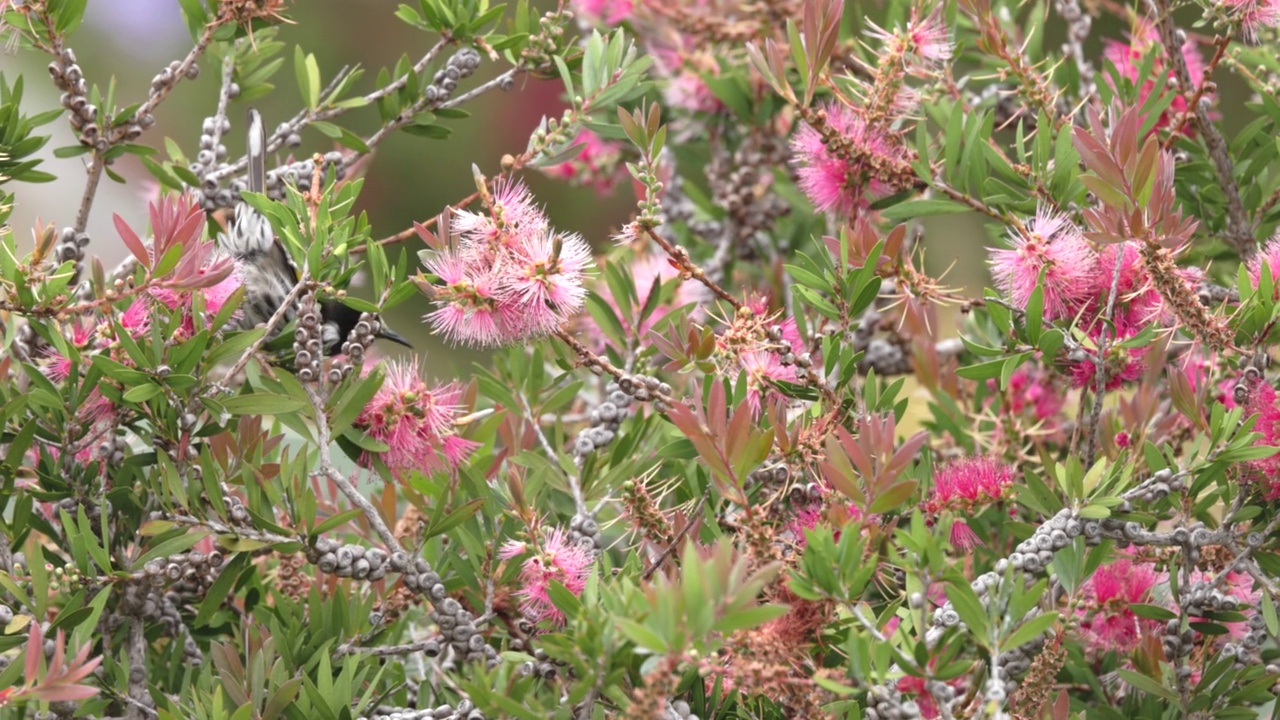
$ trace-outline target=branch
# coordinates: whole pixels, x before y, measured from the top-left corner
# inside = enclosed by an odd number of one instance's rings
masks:
[[[1256,249],[1256,240],[1252,223],[1246,213],[1235,177],[1233,165],[1225,139],[1210,117],[1208,109],[1197,96],[1187,99],[1195,102],[1190,107],[1204,138],[1204,143],[1217,175],[1218,183],[1226,198],[1227,222],[1226,240],[1241,257],[1251,256]],[[1191,77],[1182,48],[1183,43],[1179,38],[1179,30],[1174,23],[1169,0],[1148,0],[1157,19],[1162,41],[1181,89],[1197,87]]]

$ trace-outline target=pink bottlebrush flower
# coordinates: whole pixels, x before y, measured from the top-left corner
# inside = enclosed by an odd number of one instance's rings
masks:
[[[1044,274],[1043,291],[1044,314],[1047,319],[1055,320],[1070,316],[1089,295],[1098,275],[1097,256],[1077,227],[1064,215],[1042,207],[1026,226],[1026,232],[1014,234],[1012,249],[992,249],[990,261],[997,285],[1008,292],[1014,305],[1025,307],[1035,288],[1042,270]]]
[[[891,32],[870,23],[870,30],[868,34],[884,43],[886,52],[896,55],[901,54],[906,64],[914,69],[924,70],[933,69],[947,62],[952,57],[954,45],[951,39],[951,33],[940,12],[935,12],[922,19],[914,13],[903,31],[897,33]]]
[[[1252,286],[1256,289],[1260,283],[1263,264],[1267,266],[1273,285],[1273,299],[1280,298],[1280,234],[1271,239],[1250,259],[1247,267]]]
[[[453,222],[453,233],[462,236],[464,243],[488,243],[498,240],[511,241],[520,239],[526,234],[535,235],[546,231],[549,226],[549,220],[526,186],[516,180],[500,179],[494,185],[492,196],[492,205],[487,213],[476,213],[468,211],[456,211]]]
[[[567,532],[560,527],[551,531],[539,549],[523,563],[520,576],[522,587],[516,594],[523,599],[520,610],[523,615],[532,622],[547,620],[555,624],[562,624],[565,618],[562,611],[553,604],[548,595],[551,581],[557,581],[577,597],[584,591],[594,560],[593,552],[586,547],[572,542]],[[530,544],[516,541],[509,541],[501,547],[499,558],[509,559],[528,552],[531,548]]]
[[[583,146],[577,157],[563,163],[546,167],[542,169],[545,174],[579,184],[591,186],[598,194],[607,195],[612,193],[619,178],[620,161],[622,156],[622,144],[616,141],[606,140],[590,130],[583,128],[572,144],[579,144]]]
[[[1132,651],[1139,643],[1143,633],[1158,632],[1160,622],[1137,617],[1129,607],[1131,603],[1142,603],[1151,601],[1151,590],[1164,579],[1164,574],[1157,572],[1153,563],[1137,561],[1129,554],[1120,554],[1114,561],[1097,569],[1082,587],[1087,607],[1078,611],[1080,616],[1079,631],[1088,649],[1101,654],[1113,650],[1123,654]]]
[[[580,236],[553,232],[541,210],[523,185],[502,181],[495,186],[488,214],[460,212],[453,222],[453,231],[463,239],[457,249],[431,252],[424,263],[444,284],[433,287],[437,309],[425,316],[434,328],[453,342],[489,347],[535,338],[547,334],[581,310],[586,295],[585,276],[591,264],[591,249]]]
[[[1139,105],[1144,104],[1153,92],[1162,91],[1167,78],[1175,77],[1162,46],[1159,32],[1148,20],[1140,20],[1128,43],[1115,40],[1107,40],[1103,51],[1106,59],[1112,62],[1123,77],[1135,83],[1142,81],[1139,91]],[[1205,62],[1194,40],[1188,38],[1181,49],[1192,81],[1199,83],[1203,77]],[[1151,131],[1155,132],[1169,126],[1176,118],[1181,117],[1188,107],[1185,95],[1178,91],[1168,108],[1164,110]],[[1152,77],[1144,79],[1138,78],[1145,56],[1153,49],[1159,49],[1160,54],[1152,67]],[[1191,125],[1174,129],[1192,135]]]
[[[899,163],[905,160],[902,150],[883,129],[869,126],[854,108],[830,101],[825,107],[828,125],[847,141],[856,157],[845,158],[830,150],[821,133],[807,124],[800,127],[792,141],[795,163],[798,167],[799,187],[820,212],[834,211],[845,216],[874,199],[888,195],[893,190],[888,184],[869,175],[867,163]]]
[[[762,404],[765,397],[776,398],[784,397],[770,386],[773,381],[796,383],[797,378],[794,366],[783,365],[779,354],[770,350],[758,350],[741,354],[738,359],[741,367],[747,377],[747,392],[746,401],[754,417],[759,417],[762,409]]]
[[[1012,374],[1008,383],[1008,409],[1014,413],[1020,414],[1027,413],[1037,421],[1046,424],[1054,423],[1059,417],[1066,402],[1064,390],[1054,384],[1052,376],[1041,368],[1034,366],[1023,366]],[[992,382],[993,390],[997,386]]]
[[[147,332],[150,327],[150,309],[146,300],[136,297],[131,300],[130,304],[120,316],[119,321],[121,327],[133,337],[138,337]]]
[[[1126,348],[1118,344],[1134,337],[1146,326],[1146,321],[1135,320],[1132,308],[1121,308],[1118,301],[1113,325],[1106,323],[1101,318],[1093,322],[1086,330],[1088,336],[1092,341],[1095,352],[1102,347],[1103,339],[1107,339],[1107,348],[1103,361],[1108,367],[1106,389],[1115,389],[1127,382],[1135,382],[1141,378],[1146,368],[1145,357],[1150,347]],[[1067,366],[1074,387],[1093,387],[1097,366],[1090,358]]]
[[[47,356],[50,362],[42,368],[44,375],[55,382],[61,382],[70,376],[72,365],[71,359],[61,354],[52,346],[47,349]],[[66,338],[70,345],[78,350],[83,350],[88,348],[96,333],[96,327],[86,320],[78,320],[72,325],[70,335]]]
[[[447,468],[456,468],[479,444],[457,437],[451,422],[462,412],[461,400],[462,388],[458,382],[432,388],[420,378],[419,362],[416,358],[410,361],[390,361],[382,385],[355,421],[371,438],[389,446],[380,458],[398,478],[404,478],[414,472],[431,473]]]
[[[943,466],[934,471],[935,486],[930,502],[940,507],[955,507],[967,509],[975,505],[987,504],[1000,499],[1014,480],[1014,468],[993,458],[983,457],[961,459]]]
[[[667,79],[663,92],[665,106],[693,113],[715,114],[722,110],[725,106],[706,84],[703,75],[708,74],[715,76],[719,74],[719,65],[715,57],[690,37],[680,36],[673,39],[665,39],[672,44],[656,43],[648,48],[655,61],[655,70]]]
[[[550,312],[552,323],[581,311],[587,292],[584,283],[585,272],[592,266],[591,249],[583,238],[577,234],[559,235],[541,233],[529,238],[513,251],[511,259],[501,267],[497,283],[501,290],[503,301],[515,305],[521,313]]]
[[[616,25],[628,19],[634,11],[634,0],[572,0],[570,4],[574,12],[594,23],[600,23],[611,26]]]
[[[1263,26],[1274,27],[1280,24],[1280,3],[1275,0],[1222,0],[1221,5],[1226,8],[1229,16],[1236,21],[1240,23],[1242,34],[1245,40],[1251,43],[1256,42],[1258,38],[1258,33]]]

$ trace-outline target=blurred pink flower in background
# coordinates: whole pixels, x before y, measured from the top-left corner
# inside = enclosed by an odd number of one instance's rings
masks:
[[[1144,19],[1138,22],[1127,43],[1119,40],[1105,40],[1104,57],[1115,65],[1122,77],[1139,85],[1139,105],[1146,102],[1153,91],[1164,90],[1166,79],[1176,77],[1167,60],[1166,51],[1162,46],[1159,31],[1148,21]],[[1195,84],[1202,82],[1205,62],[1194,40],[1187,38],[1181,49],[1190,77]],[[1165,90],[1176,93],[1171,104],[1164,110],[1150,132],[1155,132],[1168,126],[1188,108],[1187,99],[1182,92]],[[1154,64],[1151,78],[1141,79],[1139,75],[1145,56],[1155,48],[1159,54]],[[1177,129],[1189,135],[1194,133],[1190,125]]]
[[[1129,554],[1121,552],[1111,562],[1098,568],[1083,584],[1082,589],[1088,608],[1076,611],[1080,617],[1079,632],[1087,647],[1097,653],[1105,653],[1113,650],[1121,654],[1129,653],[1138,645],[1142,634],[1160,631],[1161,622],[1138,617],[1129,606],[1133,603],[1151,603],[1153,588],[1165,579],[1165,574],[1157,571],[1153,563],[1137,560]]]
[[[623,145],[617,141],[605,140],[590,130],[583,128],[571,145],[583,144],[582,149],[576,157],[566,162],[546,167],[541,170],[549,176],[592,187],[599,194],[604,195],[611,194],[622,174],[620,165]]]

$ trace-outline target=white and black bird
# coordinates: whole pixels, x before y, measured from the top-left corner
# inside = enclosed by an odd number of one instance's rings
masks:
[[[299,280],[299,271],[286,249],[277,239],[267,218],[245,202],[235,207],[235,215],[228,232],[219,236],[220,247],[235,259],[245,293],[244,300],[237,314],[228,324],[228,330],[249,329],[265,323],[277,312]],[[325,354],[332,356],[340,353],[343,342],[360,320],[362,313],[336,300],[330,299],[320,302],[322,321],[322,338]],[[248,135],[248,190],[258,193],[266,192],[266,174],[265,167],[267,138],[261,116],[256,110],[250,108]],[[411,347],[406,340],[386,327],[385,323],[378,323],[380,329],[374,336]],[[276,334],[297,315],[297,306],[292,303],[286,310],[285,321],[276,328]]]

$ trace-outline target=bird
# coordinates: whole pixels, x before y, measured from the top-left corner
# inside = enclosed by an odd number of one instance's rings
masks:
[[[288,299],[300,278],[298,267],[275,235],[268,219],[247,203],[236,205],[234,217],[227,232],[219,235],[219,247],[235,260],[245,296],[237,314],[227,325],[230,330],[246,330],[268,322]],[[340,355],[343,342],[360,321],[363,313],[334,299],[325,299],[319,303],[321,318],[321,338],[326,356]],[[250,108],[248,127],[248,190],[263,194],[267,188],[265,166],[267,140],[262,117],[256,109]],[[374,336],[412,348],[407,340],[380,322]],[[297,316],[297,305],[291,301],[281,324],[274,330],[273,337]]]

